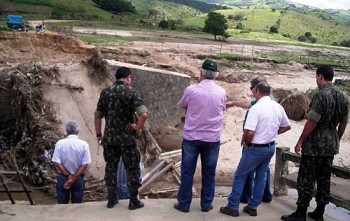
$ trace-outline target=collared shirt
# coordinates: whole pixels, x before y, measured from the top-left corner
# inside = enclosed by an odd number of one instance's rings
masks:
[[[290,123],[286,113],[283,107],[275,101],[268,96],[264,96],[257,101],[257,103],[250,108],[244,128],[248,130],[255,131],[253,139],[251,143],[260,144],[264,144],[269,143],[276,140],[278,133],[279,127],[286,127],[290,126]]]
[[[132,145],[136,145],[136,131],[129,124],[135,122],[134,115],[135,117],[135,112],[139,115],[144,112],[148,112],[139,93],[133,88],[129,85],[124,82],[120,81],[116,81],[112,86],[108,87],[102,91],[99,99],[95,113],[95,117],[103,118],[104,116],[106,122],[105,127],[104,134],[102,142],[104,145],[127,146]]]
[[[220,141],[220,132],[222,127],[223,119],[223,113],[226,109],[226,94],[225,90],[221,87],[215,84],[214,80],[204,79],[198,84],[187,87],[184,93],[182,99],[177,103],[178,107],[186,109],[185,125],[183,131],[183,138],[187,140],[198,140],[208,142],[216,142]]]
[[[53,156],[52,161],[56,163],[62,164],[70,174],[74,174],[80,167],[80,166],[91,163],[91,159],[90,154],[89,147],[88,143],[82,140],[76,135],[70,135],[65,138],[60,140],[56,143]]]
[[[321,87],[319,91],[314,95],[309,106],[309,111],[306,117],[308,119],[317,122],[317,124],[315,128],[309,137],[303,142],[302,147],[302,154],[314,156],[332,156],[339,153],[339,140],[337,132],[337,127],[339,123],[347,124],[349,117],[349,102],[346,95],[331,83],[327,83]]]

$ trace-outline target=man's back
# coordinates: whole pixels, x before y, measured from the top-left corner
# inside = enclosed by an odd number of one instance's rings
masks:
[[[186,117],[184,129],[184,138],[190,140],[200,140],[210,142],[215,142],[220,140],[220,132],[222,124],[222,117],[223,113],[226,108],[226,93],[224,89],[216,85],[213,80],[202,80],[199,84],[190,86],[187,88],[183,97],[178,104],[179,107],[186,107]]]
[[[302,153],[306,155],[319,156],[331,156],[339,153],[339,139],[337,133],[337,126],[341,123],[346,123],[348,115],[349,107],[349,102],[345,94],[337,88],[331,83],[329,83],[322,86],[318,92],[314,95],[310,104],[310,113],[314,112],[320,115],[320,118],[312,134],[305,141],[302,149]],[[313,146],[317,146],[319,148],[313,148]]]

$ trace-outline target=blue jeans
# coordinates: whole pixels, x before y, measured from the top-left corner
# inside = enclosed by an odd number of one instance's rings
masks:
[[[122,157],[120,157],[117,173],[116,180],[115,182],[117,183],[116,188],[116,193],[118,197],[118,199],[126,199],[130,197],[129,189],[127,185],[128,178],[127,176],[127,172],[123,162]]]
[[[252,198],[250,198],[248,204],[250,208],[256,209],[261,202],[267,178],[266,173],[271,159],[275,152],[275,145],[268,147],[248,147],[243,153],[236,171],[234,177],[233,181],[232,190],[228,197],[228,207],[234,210],[238,211],[240,199],[246,180],[250,173],[255,171],[253,194]]]
[[[202,209],[208,209],[211,205],[214,198],[215,188],[215,175],[220,146],[220,142],[206,142],[197,140],[191,141],[184,139],[182,145],[182,151],[181,174],[181,184],[177,195],[177,199],[179,204],[182,208],[189,209],[192,199],[192,193],[193,179],[196,168],[198,156],[201,155],[202,175],[201,203]]]
[[[71,203],[81,203],[83,198],[84,186],[84,177],[82,176],[77,179],[71,186],[70,189],[64,189],[64,184],[68,178],[61,174],[60,173],[57,177],[57,182],[56,187],[58,204],[68,204],[70,197],[71,199]]]
[[[255,171],[253,171],[247,176],[240,200],[240,202],[245,203],[247,203],[251,197],[252,195],[254,180],[255,175]],[[272,200],[272,194],[270,188],[270,171],[269,166],[266,172],[266,182],[263,195],[262,201],[264,201],[268,202]]]

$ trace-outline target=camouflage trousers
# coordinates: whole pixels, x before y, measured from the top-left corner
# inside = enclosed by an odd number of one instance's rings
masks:
[[[334,156],[314,156],[302,155],[300,165],[298,176],[297,183],[298,196],[297,205],[301,207],[308,207],[311,200],[314,192],[315,182],[317,183],[317,187],[316,200],[317,204],[323,204],[325,205],[329,203],[330,193],[330,181],[331,175]]]
[[[105,176],[104,178],[108,189],[113,189],[114,191],[117,184],[117,172],[120,156],[122,156],[123,162],[128,175],[127,174],[128,180],[128,186],[129,190],[132,195],[138,194],[138,189],[141,185],[140,178],[140,153],[138,148],[136,145],[119,147],[121,146],[115,146],[105,145],[103,151],[104,159],[106,163],[105,172]]]

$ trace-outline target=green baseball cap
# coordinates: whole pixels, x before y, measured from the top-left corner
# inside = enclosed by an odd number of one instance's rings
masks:
[[[204,61],[202,65],[202,68],[208,70],[214,71],[217,72],[218,70],[218,68],[217,63],[212,60],[208,59]]]

